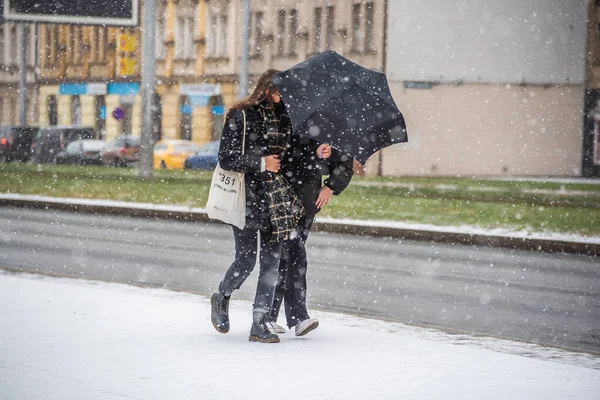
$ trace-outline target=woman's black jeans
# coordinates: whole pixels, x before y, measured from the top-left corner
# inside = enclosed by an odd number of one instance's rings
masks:
[[[299,221],[297,237],[283,241],[282,254],[279,266],[279,273],[273,306],[269,316],[269,321],[276,321],[279,313],[282,302],[285,300],[285,311],[288,327],[291,328],[302,321],[310,318],[309,317],[306,306],[306,301],[307,281],[306,277],[308,262],[307,264],[306,242],[315,217],[314,215],[306,215]]]
[[[257,252],[258,230],[245,228],[241,230],[233,225],[233,231],[235,243],[235,261],[231,264],[219,286],[219,290],[226,296],[230,296],[232,292],[240,287],[248,277],[256,264]],[[277,282],[282,242],[273,243],[269,241],[268,236],[264,241],[261,232],[259,265],[260,265],[259,275],[253,310],[254,313],[263,313],[268,315],[272,307]]]

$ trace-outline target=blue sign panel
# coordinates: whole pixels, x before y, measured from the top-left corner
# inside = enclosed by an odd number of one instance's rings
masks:
[[[211,109],[212,116],[213,115],[217,116],[219,115],[223,115],[224,113],[224,106],[213,106]]]
[[[193,111],[193,106],[191,105],[181,105],[181,107],[180,109],[182,114],[189,115],[191,115]]]
[[[107,86],[107,93],[110,95],[134,95],[139,93],[140,88],[140,84],[135,82],[130,82],[126,83],[109,83]]]
[[[87,91],[87,84],[85,83],[67,83],[65,84],[60,84],[59,87],[59,94],[64,95],[85,95]]]
[[[106,106],[103,106],[99,108],[99,119],[101,120],[105,120],[106,118]]]

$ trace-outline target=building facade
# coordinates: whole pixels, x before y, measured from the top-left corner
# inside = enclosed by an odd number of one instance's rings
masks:
[[[535,175],[578,176],[582,175],[582,131],[585,79],[587,20],[587,0],[547,0],[488,2],[440,0],[433,11],[427,2],[389,1],[388,20],[388,37],[386,71],[393,95],[407,122],[409,142],[383,150],[382,171],[384,175]]]
[[[600,1],[590,1],[588,4],[588,29],[586,75],[583,136],[583,149],[582,172],[583,176],[588,177],[600,177]]]
[[[156,90],[154,105],[154,139],[188,139],[200,145],[220,137],[224,114],[236,99],[240,68],[242,24],[242,0],[158,0],[155,24]],[[95,127],[99,138],[110,139],[122,133],[140,134],[141,103],[139,93],[140,71],[140,35],[136,29],[94,26],[54,25],[42,24],[39,29],[39,94],[38,109],[40,126],[59,125],[82,125]],[[250,90],[258,77],[268,68],[285,69],[320,51],[332,49],[360,64],[372,69],[382,71],[384,67],[385,2],[381,0],[371,1],[330,1],[296,2],[292,0],[257,0],[251,2],[250,39]],[[112,116],[117,109],[123,110],[124,117],[118,120]]]
[[[17,44],[18,36],[18,23],[0,22],[0,125],[4,126],[19,125],[18,95],[19,93],[19,77],[20,69],[18,57],[18,48]],[[36,111],[35,107],[36,99],[36,92],[35,73],[37,57],[37,45],[35,31],[35,25],[31,24],[24,24],[25,32],[26,54],[26,122],[30,125],[36,125]]]
[[[119,28],[103,26],[91,26],[40,24],[38,35],[39,42],[38,109],[40,127],[55,126],[81,126],[94,127],[98,138],[109,140],[121,134],[139,135],[141,126],[140,69],[140,37],[138,28]]]
[[[349,0],[316,0],[308,2],[300,2],[292,0],[253,0],[251,4],[249,50],[249,90],[253,89],[254,83],[266,69],[284,70],[319,52],[332,50],[367,68],[379,71],[384,69],[385,28],[386,2],[382,0],[367,1]],[[206,0],[206,32],[204,74],[206,81],[220,82],[223,88],[227,88],[223,95],[224,109],[228,109],[234,101],[240,69],[242,23],[241,0]],[[367,165],[367,172],[377,173],[377,155]]]

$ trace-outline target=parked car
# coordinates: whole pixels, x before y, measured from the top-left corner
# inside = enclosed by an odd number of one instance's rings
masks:
[[[101,165],[100,153],[104,148],[106,144],[103,140],[79,140],[69,144],[66,149],[58,153],[55,159],[55,164],[89,165]]]
[[[141,145],[139,136],[122,135],[109,142],[106,146],[100,153],[100,157],[103,165],[112,166],[131,166],[138,162],[139,162]]]
[[[30,150],[33,139],[39,128],[27,127],[7,126],[5,127],[0,127],[0,162],[9,162],[13,160],[17,160],[23,162],[27,162],[30,157]]]
[[[199,150],[191,141],[185,140],[163,140],[156,143],[154,147],[154,168],[169,169],[183,169],[185,159]]]
[[[216,167],[218,163],[218,159],[219,141],[212,141],[202,147],[193,155],[187,158],[184,163],[184,168],[187,169],[212,170]]]
[[[40,128],[36,134],[31,145],[31,160],[38,163],[53,163],[58,153],[63,150],[71,143],[78,140],[91,139],[95,139],[95,133],[93,128],[89,127],[68,127],[52,126],[54,127]]]

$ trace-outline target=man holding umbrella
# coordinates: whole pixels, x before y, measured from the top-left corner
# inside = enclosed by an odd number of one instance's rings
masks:
[[[295,328],[295,336],[302,336],[317,328],[319,323],[317,319],[309,317],[306,306],[307,268],[306,242],[316,214],[329,203],[332,195],[339,195],[348,185],[353,175],[353,159],[326,144],[321,144],[305,136],[292,135],[290,154],[282,162],[283,173],[302,202],[306,215],[299,221],[298,232],[283,242],[278,281],[274,301],[269,320],[266,324],[271,333],[284,333],[285,329],[276,323],[282,302],[285,298],[285,312],[288,328]],[[328,176],[324,183],[323,176]]]
[[[314,217],[320,208],[327,204],[332,194],[338,194],[346,187],[352,176],[352,157],[364,165],[371,155],[388,146],[408,141],[405,121],[392,96],[384,74],[367,69],[350,61],[333,51],[327,51],[316,55],[276,75],[272,80],[285,105],[291,121],[293,157],[288,160],[290,166],[284,175],[297,190],[309,215],[300,222],[300,228],[297,238],[284,242],[282,258],[289,257],[288,263],[280,268],[280,278],[286,285],[280,284],[276,293],[269,329],[281,333],[282,328],[275,323],[282,296],[286,301],[286,313],[289,327],[296,326],[296,335],[301,336],[318,327],[318,320],[310,319],[306,311],[306,253],[304,244]],[[332,152],[324,167],[315,157],[316,152],[322,159]],[[322,189],[321,180],[323,175],[329,175]]]

